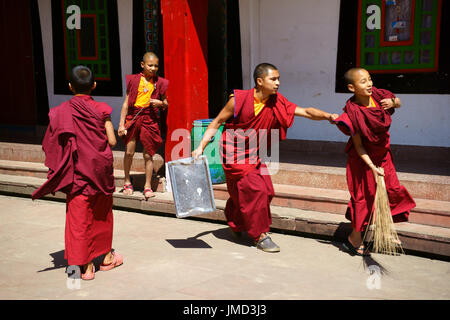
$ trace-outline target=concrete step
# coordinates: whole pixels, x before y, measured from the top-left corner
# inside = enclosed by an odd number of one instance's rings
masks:
[[[6,160],[0,160],[0,174],[14,175],[19,176],[42,178],[47,178],[48,168],[43,163],[37,162],[30,162]],[[135,190],[143,190],[145,182],[145,173],[131,170],[130,174],[133,184]],[[163,192],[166,188],[165,184],[167,180],[163,177],[157,175],[152,178],[152,189],[155,191]],[[114,169],[114,174],[116,186],[121,188],[123,187],[125,175],[123,170]]]
[[[284,163],[275,164],[278,168],[272,176],[272,181],[276,184],[297,185],[309,187],[320,188],[343,190],[348,190],[346,179],[346,167],[338,167]],[[397,176],[401,184],[404,185],[413,198],[417,198],[444,201],[450,201],[450,176],[425,174],[402,172],[397,172]]]
[[[351,230],[351,226],[344,216],[332,213],[298,209],[272,205],[272,231],[290,233],[303,236],[320,237],[341,241],[346,237]],[[408,222],[395,224],[404,249],[423,254],[433,254],[448,260],[450,256],[450,229],[439,227],[423,225]],[[114,195],[114,208],[144,212],[148,214],[160,212],[175,216],[175,207],[172,194],[168,192],[163,193],[157,192],[155,198],[145,201],[141,192],[136,192],[131,196],[126,196],[121,193],[119,187]],[[42,178],[0,174],[0,193],[15,195],[30,196],[33,191],[46,180]],[[225,223],[224,210],[226,200],[215,199],[217,211],[210,214],[193,217],[188,219],[197,219],[221,223]],[[59,192],[54,195],[49,195],[45,199],[61,201],[65,199],[65,195]]]
[[[42,149],[42,145],[28,144],[15,143],[5,142],[0,142],[0,159],[4,160],[8,160],[30,162],[37,162],[44,163],[45,159],[45,155]]]
[[[344,215],[350,198],[348,191],[322,188],[316,188],[300,186],[278,184],[274,184],[275,196],[271,203],[276,206],[331,213]],[[412,223],[435,226],[450,228],[450,201],[444,201],[415,198],[416,206],[411,212],[409,219]],[[225,200],[229,198],[226,184],[218,184],[213,186],[215,198]]]
[[[271,171],[273,184],[293,185],[316,188],[334,189],[346,191],[347,189],[345,164],[337,167],[333,166],[282,162],[272,164],[276,170]],[[405,186],[413,198],[446,201],[450,201],[450,175],[425,174],[404,172],[397,172],[400,183]],[[29,162],[37,162],[44,163],[45,156],[40,145],[10,143],[0,142],[0,159]],[[132,170],[136,172],[144,172],[144,164],[142,153],[136,153],[133,160]],[[114,167],[118,170],[123,170],[123,163],[124,151],[113,151],[114,159]],[[162,175],[164,170],[164,159],[157,153],[154,157],[154,163],[155,171]],[[288,161],[294,161],[289,158]]]
[[[348,191],[325,188],[318,188],[295,185],[280,184],[274,183],[275,196],[271,203],[276,206],[286,207],[339,214],[344,214],[350,197]],[[410,220],[413,223],[444,227],[450,228],[450,201],[444,201],[415,198],[417,206],[411,211]],[[5,160],[0,160],[0,174],[5,174],[46,178],[48,170],[44,164],[36,162],[29,162]],[[145,173],[133,171],[131,173],[135,190],[143,190],[145,182]],[[218,199],[226,200],[229,196],[227,190],[226,184],[213,185],[215,196]],[[154,176],[152,183],[152,190],[162,192],[165,190],[165,178],[158,176]],[[124,175],[123,170],[114,169],[114,173],[117,187],[122,187],[124,182]]]
[[[42,145],[27,144],[0,142],[0,159],[5,160],[26,162],[45,163],[45,154],[42,149]],[[136,172],[145,172],[144,162],[142,152],[136,152],[134,158],[133,156],[132,170]],[[114,164],[114,169],[123,170],[123,160],[125,152],[123,151],[117,151],[113,150]],[[165,162],[159,153],[154,155],[154,168],[157,173]]]

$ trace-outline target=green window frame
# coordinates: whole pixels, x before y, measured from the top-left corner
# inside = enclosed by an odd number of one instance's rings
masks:
[[[144,14],[144,18],[145,40],[146,52],[153,52],[157,55],[159,55],[159,50],[158,27],[159,29],[158,20],[158,14],[160,11],[159,4],[159,0],[143,0]]]
[[[111,69],[110,71],[111,61],[109,47],[108,4],[108,0],[62,0],[63,16],[64,42],[66,58],[66,66],[65,70],[67,79],[69,74],[73,67],[80,64],[89,67],[94,73],[97,80],[111,80]],[[65,27],[65,23],[70,15],[66,13],[66,8],[71,5],[76,5],[80,7],[81,11],[81,30],[75,29],[71,30]],[[84,55],[82,45],[86,42],[94,48],[96,54],[90,55]],[[93,28],[86,30],[88,25],[88,19],[93,23]]]
[[[372,73],[396,73],[419,72],[436,72],[439,68],[439,42],[442,0],[358,0],[358,25],[356,62],[357,66],[363,67]],[[393,21],[387,19],[387,14],[394,6],[409,5],[410,12],[409,16],[410,20],[405,22],[411,33],[407,41],[389,41],[385,35],[386,26]],[[372,5],[377,5],[381,10],[381,28],[374,28],[370,29],[366,26],[367,20],[373,13],[367,13],[367,8]]]

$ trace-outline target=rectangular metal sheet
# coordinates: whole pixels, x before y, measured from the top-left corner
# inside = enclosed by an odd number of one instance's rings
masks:
[[[181,218],[208,213],[216,211],[215,203],[208,163],[206,156],[201,155],[197,160],[192,158],[188,158],[167,162],[170,183],[176,209],[176,217]]]

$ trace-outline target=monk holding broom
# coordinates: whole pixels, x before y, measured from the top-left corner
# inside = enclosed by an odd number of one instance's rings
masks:
[[[336,121],[339,129],[347,135],[351,136],[344,151],[348,154],[347,171],[347,184],[351,196],[346,213],[346,218],[352,222],[352,232],[344,243],[344,247],[352,255],[369,255],[364,245],[361,233],[366,230],[374,210],[374,203],[378,176],[384,177],[393,222],[408,221],[409,211],[415,207],[415,203],[405,187],[400,185],[396,174],[391,151],[389,130],[392,120],[391,116],[401,105],[401,100],[388,90],[374,88],[371,77],[368,71],[362,68],[352,68],[345,73],[344,77],[348,88],[354,95],[346,103],[343,114]]]

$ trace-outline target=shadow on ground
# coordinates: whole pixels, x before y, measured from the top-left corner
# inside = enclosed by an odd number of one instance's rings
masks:
[[[216,238],[234,243],[245,246],[250,247],[254,246],[253,240],[243,234],[241,238],[235,239],[232,235],[229,228],[225,227],[219,229],[203,232],[196,235],[192,237],[185,239],[166,239],[173,247],[178,248],[213,248],[203,240],[198,238],[212,233]]]
[[[68,272],[74,269],[74,268],[68,270],[69,265],[67,260],[64,258],[65,250],[61,250],[56,252],[48,254],[53,258],[52,264],[53,262],[53,267],[48,267],[44,269],[36,271],[39,273],[63,268],[66,268],[66,273],[70,273]],[[93,259],[94,264],[96,270],[99,270],[99,266],[102,264],[105,254],[103,254]],[[114,249],[110,250],[114,252]],[[72,267],[77,267],[78,269],[78,266],[74,266]]]
[[[53,267],[49,267],[38,271],[36,272],[43,272],[58,269],[62,268],[66,268],[68,265],[67,261],[64,257],[64,250],[62,250],[52,253],[49,254],[53,259],[52,263],[55,265]]]

